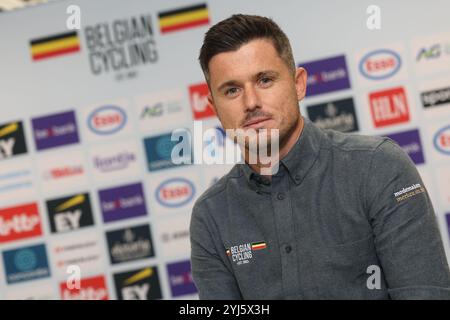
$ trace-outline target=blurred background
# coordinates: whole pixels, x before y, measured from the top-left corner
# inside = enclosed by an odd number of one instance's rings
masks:
[[[309,74],[307,96],[300,104],[301,113],[321,127],[360,134],[388,136],[398,142],[416,164],[433,202],[446,252],[449,259],[450,192],[450,2],[442,0],[418,1],[396,0],[285,1],[251,0],[242,1],[120,0],[38,1],[0,0],[0,252],[0,299],[197,299],[190,271],[189,220],[193,203],[202,192],[230,170],[233,163],[208,165],[203,162],[218,155],[226,140],[222,129],[206,99],[208,90],[197,60],[204,33],[214,24],[235,13],[257,14],[272,17],[289,36],[297,64],[306,68]],[[198,163],[175,165],[169,159],[176,142],[170,140],[172,131],[180,128],[183,141],[198,141],[198,135],[208,129],[212,135],[183,156]]]

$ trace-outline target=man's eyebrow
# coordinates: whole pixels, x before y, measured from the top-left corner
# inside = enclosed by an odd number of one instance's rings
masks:
[[[234,80],[230,80],[228,81],[227,81],[220,85],[217,90],[220,91],[224,88],[230,86],[234,86],[238,85],[238,82]]]
[[[278,77],[279,75],[279,73],[275,71],[271,70],[266,70],[264,71],[258,72],[257,74],[253,76],[253,80],[256,80],[264,76],[269,76]],[[219,86],[217,90],[220,91],[224,88],[230,86],[236,86],[240,83],[238,81],[234,80],[230,80],[223,83]]]

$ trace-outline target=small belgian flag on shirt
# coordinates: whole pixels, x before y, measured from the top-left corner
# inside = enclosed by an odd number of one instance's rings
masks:
[[[255,242],[257,243],[252,243],[252,250],[259,250],[267,248],[267,244],[264,242]]]
[[[76,31],[72,31],[35,39],[30,41],[30,46],[32,59],[36,61],[57,56],[68,54],[80,51],[80,42]]]
[[[162,34],[166,33],[180,30],[209,24],[209,15],[206,3],[195,5],[190,6],[162,12],[158,14],[159,18],[159,22],[160,30]]]

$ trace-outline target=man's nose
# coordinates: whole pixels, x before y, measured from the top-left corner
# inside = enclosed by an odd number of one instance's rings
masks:
[[[257,91],[254,87],[249,85],[245,87],[244,94],[244,103],[246,111],[250,111],[261,107],[260,102],[260,98]]]

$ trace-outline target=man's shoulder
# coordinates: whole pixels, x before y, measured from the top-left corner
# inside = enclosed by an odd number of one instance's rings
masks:
[[[332,130],[323,130],[326,137],[326,143],[322,145],[325,148],[332,148],[337,150],[350,152],[355,151],[365,151],[372,152],[378,149],[381,145],[386,144],[397,144],[391,138],[387,137],[366,135],[354,133],[343,133],[338,131]]]

